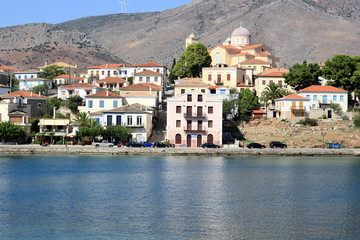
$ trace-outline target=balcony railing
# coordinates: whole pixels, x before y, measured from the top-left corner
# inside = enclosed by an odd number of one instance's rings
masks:
[[[184,126],[184,130],[185,132],[196,133],[205,132],[207,131],[205,127],[199,127],[195,128],[186,126],[185,128]]]
[[[205,113],[184,113],[184,117],[187,118],[204,118],[206,117]]]
[[[217,81],[216,80],[215,85],[223,85],[224,84],[223,81]]]

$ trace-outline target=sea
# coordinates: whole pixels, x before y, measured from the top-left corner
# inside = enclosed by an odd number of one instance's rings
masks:
[[[32,156],[0,156],[0,239],[12,240],[87,239],[85,240],[144,239],[148,240],[157,239],[288,239],[360,239],[360,157],[322,157],[240,156],[236,157],[180,156]]]

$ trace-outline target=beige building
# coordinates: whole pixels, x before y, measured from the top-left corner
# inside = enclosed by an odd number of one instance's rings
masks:
[[[65,75],[60,75],[54,78],[53,80],[54,84],[56,84],[58,86],[62,85],[66,85],[78,83],[83,83],[85,82],[85,78],[83,77],[79,77],[63,74]]]
[[[275,100],[276,113],[276,117],[280,119],[296,119],[294,120],[301,118],[309,117],[310,105],[310,99],[300,96],[296,94],[292,94],[279,99]]]
[[[132,66],[127,64],[105,64],[97,66],[89,67],[87,72],[89,81],[91,83],[96,80],[100,80],[102,79],[114,77],[118,77],[122,78],[131,77],[134,75],[134,71]]]
[[[252,88],[253,86],[252,73],[252,69],[244,69],[237,67],[212,67],[208,68],[202,68],[202,80],[203,82],[212,86],[222,86],[230,88],[240,88],[238,87],[246,88],[244,87]]]
[[[94,112],[107,110],[117,108],[123,106],[124,102],[124,97],[107,90],[94,94],[85,96],[85,106],[82,106],[78,107],[79,111],[81,112],[92,113]]]
[[[208,90],[209,84],[202,82],[202,79],[196,78],[190,78],[186,79],[181,79],[175,80],[174,95],[174,97],[178,96],[185,93],[192,91],[196,91],[204,93],[208,93]]]
[[[109,77],[104,79],[98,80],[96,81],[96,85],[101,88],[111,89],[112,90],[119,91],[120,88],[128,85],[128,82],[122,78],[116,77]]]
[[[284,79],[283,74],[288,73],[288,70],[284,69],[269,69],[266,71],[261,73],[255,77],[255,88],[256,96],[260,97],[262,93],[270,83],[274,83],[277,84],[289,92],[294,92],[294,91],[289,84],[288,86],[285,82],[285,77]]]
[[[150,107],[159,107],[159,104],[162,99],[162,88],[159,86],[155,84],[149,83],[138,83],[140,84],[136,84],[121,88],[120,89],[120,95],[125,97],[125,103],[129,105],[137,103]]]
[[[138,72],[135,74],[133,83],[135,84],[142,83],[152,83],[161,86],[163,89],[166,85],[166,83],[164,81],[164,76],[160,72],[156,72],[151,70],[144,70],[146,71]]]
[[[50,64],[49,64],[46,62],[44,66],[39,67],[40,71],[43,71],[44,68],[55,65],[63,68],[66,74],[66,75],[77,76],[78,76],[79,73],[77,67],[78,69],[77,65],[72,65],[67,63],[61,62],[57,62]]]

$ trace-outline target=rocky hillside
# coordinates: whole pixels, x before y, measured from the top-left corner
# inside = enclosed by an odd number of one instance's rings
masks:
[[[210,47],[222,42],[241,24],[252,32],[252,40],[254,44],[263,43],[273,48],[275,54],[280,57],[283,66],[288,67],[295,63],[305,60],[312,62],[320,62],[336,54],[360,55],[360,7],[357,0],[241,0],[196,0],[191,3],[180,7],[161,12],[129,14],[118,14],[83,18],[55,25],[47,24],[33,24],[4,28],[0,28],[0,62],[27,68],[36,67],[47,61],[64,61],[84,67],[107,62],[116,62],[143,63],[149,61],[153,61],[170,66],[173,58],[178,58],[184,48],[184,40],[192,31],[199,37],[201,42]]]

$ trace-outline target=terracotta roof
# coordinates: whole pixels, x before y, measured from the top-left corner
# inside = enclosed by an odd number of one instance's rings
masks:
[[[90,113],[90,115],[106,113],[113,112],[124,112],[129,113],[127,112],[136,113],[145,113],[149,114],[147,112],[140,110],[136,108],[129,106],[126,105],[122,106],[118,108],[108,110],[100,111],[92,113]]]
[[[343,93],[348,92],[348,91],[338,88],[331,86],[330,86],[313,85],[298,91],[299,93],[304,92],[345,92]]]
[[[277,72],[264,72],[256,76],[259,77],[282,77],[285,72],[275,71]]]
[[[124,78],[116,77],[109,77],[104,79],[98,80],[95,82],[102,83],[123,83],[127,80],[122,79]]]
[[[120,88],[120,90],[143,90],[147,91],[151,88],[153,90],[159,91],[161,90],[161,86],[158,85],[153,83],[137,83],[139,84],[135,84],[128,86]]]
[[[84,80],[84,77],[79,77],[68,75],[63,74],[61,75],[60,75],[56,77],[53,78],[55,79],[62,78],[69,79]]]
[[[157,97],[157,89],[156,91],[148,92],[150,91],[141,92],[137,91],[121,92],[125,97],[133,96],[135,97],[140,96],[144,96]]]
[[[259,52],[261,53],[256,53],[256,55],[261,56],[270,56],[272,55],[268,52]]]
[[[133,65],[133,67],[166,67],[162,65],[159,65],[159,64],[152,62],[150,62],[148,63],[136,65]]]
[[[59,88],[69,89],[78,88],[101,88],[94,85],[87,83],[75,83],[75,84],[60,86]]]
[[[2,70],[17,71],[22,71],[19,69],[8,66],[0,64],[0,69]]]
[[[67,63],[61,62],[58,62],[54,63],[42,66],[39,68],[44,68],[50,66],[56,65],[61,67],[65,67],[69,68],[67,67],[73,68],[77,68],[77,67]]]
[[[242,52],[234,54],[234,55],[238,56],[236,55],[248,55],[255,56],[253,54],[246,52]]]
[[[235,50],[242,51],[238,48],[233,46],[227,45],[216,45],[218,46],[226,49]]]
[[[252,113],[257,114],[266,114],[266,112],[265,111],[260,109],[261,110],[252,110]]]
[[[20,115],[29,116],[31,115],[23,111],[19,110],[14,110],[10,112],[9,115],[15,115],[13,116]]]
[[[239,64],[269,64],[271,63],[262,60],[256,59],[251,59],[244,61]]]
[[[2,95],[2,97],[6,98],[18,96],[21,96],[25,98],[27,97],[38,98],[46,98],[48,97],[44,96],[31,92],[27,91],[15,91],[17,92],[13,92],[8,94]]]
[[[30,78],[26,79],[19,79],[19,81],[51,81],[53,80],[42,78]]]
[[[265,45],[263,44],[259,44],[257,45],[253,45],[245,46],[241,49],[254,49]]]
[[[123,98],[123,97],[117,94],[107,90],[91,95],[87,95],[86,97],[97,98]]]
[[[306,100],[310,101],[310,99],[300,96],[296,94],[290,94],[290,95],[283,97],[279,99],[276,100],[284,99],[299,100]]]
[[[210,86],[207,88],[211,90],[211,89],[215,89],[223,87],[228,88],[230,87],[222,86]]]
[[[238,87],[254,87],[254,85],[247,85],[243,83],[241,83],[236,86]]]
[[[161,73],[149,70],[144,70],[146,71],[139,72],[134,75],[147,76],[159,76],[163,75]]]
[[[115,69],[121,67],[129,67],[132,65],[124,64],[104,64],[102,65],[90,67],[87,69]]]

